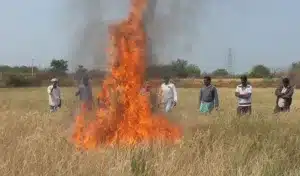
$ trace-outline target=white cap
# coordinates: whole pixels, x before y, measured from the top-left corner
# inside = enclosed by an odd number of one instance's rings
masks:
[[[53,78],[49,81],[52,82],[58,82],[58,79],[57,78]]]

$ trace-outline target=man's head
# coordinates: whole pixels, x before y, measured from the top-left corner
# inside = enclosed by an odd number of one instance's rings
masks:
[[[170,77],[168,76],[166,76],[162,79],[164,79],[164,83],[167,84],[169,84],[170,80]]]
[[[244,75],[240,77],[241,83],[243,86],[246,86],[248,82],[247,80],[247,76],[245,75]]]
[[[57,87],[58,83],[58,79],[57,78],[53,78],[49,81],[52,83],[53,87]]]
[[[284,87],[288,87],[290,83],[290,82],[289,78],[286,77],[282,79],[282,82]]]
[[[211,77],[209,76],[205,76],[203,82],[204,80],[204,85],[209,86],[211,83]]]

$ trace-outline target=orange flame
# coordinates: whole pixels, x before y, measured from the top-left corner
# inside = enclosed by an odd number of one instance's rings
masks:
[[[170,142],[174,142],[181,138],[181,132],[179,128],[171,124],[161,115],[153,115],[151,111],[149,94],[142,94],[141,90],[144,84],[144,79],[146,55],[146,36],[143,25],[143,13],[147,4],[147,0],[131,0],[131,7],[129,17],[121,23],[110,27],[110,32],[112,45],[110,54],[111,68],[111,72],[103,82],[102,89],[98,97],[103,102],[103,106],[96,110],[96,119],[86,123],[85,118],[87,112],[85,108],[82,108],[82,111],[77,118],[75,124],[75,130],[72,138],[75,144],[86,149],[96,148],[101,145],[133,145],[141,143],[149,143],[155,140],[164,140]]]

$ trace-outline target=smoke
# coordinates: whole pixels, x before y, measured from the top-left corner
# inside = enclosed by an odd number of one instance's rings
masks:
[[[202,2],[201,0],[164,0],[166,1],[161,0],[157,3],[155,16],[152,24],[150,33],[153,43],[153,48],[154,52],[161,58],[157,61],[160,63],[165,63],[175,59],[182,53],[191,51],[192,44],[195,40],[195,36],[199,35],[199,29],[197,23],[200,22]],[[188,59],[187,57],[182,59]],[[188,51],[185,50],[188,49]]]
[[[73,68],[78,65],[82,65],[87,68],[92,69],[105,69],[107,61],[107,57],[108,37],[108,27],[111,23],[115,23],[125,17],[128,6],[128,3],[118,0],[90,0],[86,1],[80,0],[69,0],[68,5],[69,3],[70,20],[77,25],[76,26],[75,29],[71,29],[74,35],[72,36],[71,43],[70,57],[72,58],[70,63]]]
[[[69,0],[70,7],[69,10],[71,18],[77,25],[75,29],[71,44],[71,57],[72,59],[70,63],[73,67],[79,65],[83,65],[88,68],[96,68],[101,69],[105,68],[107,61],[107,55],[106,50],[108,46],[108,26],[111,24],[119,21],[126,17],[129,9],[129,0]],[[197,0],[149,0],[148,10],[145,14],[145,25],[149,40],[148,57],[149,64],[167,63],[175,59],[178,49],[181,50],[186,48],[190,48],[198,29],[194,24],[198,22],[198,18],[201,5],[201,1]]]

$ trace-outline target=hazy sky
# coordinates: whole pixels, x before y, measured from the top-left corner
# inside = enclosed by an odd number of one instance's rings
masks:
[[[234,61],[234,71],[239,72],[248,71],[254,64],[264,64],[271,67],[284,67],[294,61],[300,61],[300,25],[299,20],[300,12],[299,8],[300,4],[300,0],[207,0],[203,0],[195,5],[192,0],[180,0],[185,8],[181,8],[182,19],[189,25],[187,31],[183,30],[174,37],[175,42],[166,43],[164,47],[160,48],[158,55],[168,61],[178,58],[182,58],[198,65],[202,70],[209,71],[219,68],[227,67],[226,57],[228,49],[231,47],[235,56]],[[72,49],[71,40],[75,33],[76,23],[74,20],[70,20],[69,3],[64,0],[29,0],[25,1],[15,0],[0,0],[1,4],[0,9],[0,64],[11,65],[30,65],[33,57],[36,65],[44,67],[48,66],[51,58],[69,58],[71,63],[70,52]],[[117,19],[123,16],[127,5],[122,6],[110,3],[111,5],[106,10],[105,20]],[[186,10],[190,8],[194,10]]]

